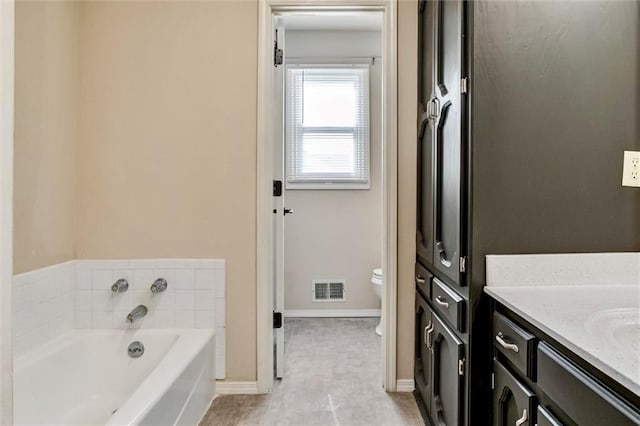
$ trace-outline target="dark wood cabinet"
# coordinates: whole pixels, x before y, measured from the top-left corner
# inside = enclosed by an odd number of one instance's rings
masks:
[[[535,395],[513,375],[498,361],[494,361],[494,379],[493,402],[493,424],[497,426],[531,425],[530,419],[534,414]]]
[[[436,425],[443,425],[458,426],[462,424],[464,404],[463,400],[464,380],[464,359],[465,355],[464,344],[433,310],[422,295],[418,293],[416,299],[416,328],[415,347],[416,353],[415,374],[416,386],[422,405],[428,416]]]

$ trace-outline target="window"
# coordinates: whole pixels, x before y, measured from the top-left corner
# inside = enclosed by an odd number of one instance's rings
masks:
[[[369,188],[369,65],[330,66],[287,65],[286,124],[286,184],[288,189],[320,189],[335,188],[364,189]]]

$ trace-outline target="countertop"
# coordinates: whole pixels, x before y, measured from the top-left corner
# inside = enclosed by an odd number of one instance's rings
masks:
[[[595,254],[583,255],[525,255],[487,256],[487,285],[483,291],[589,363],[640,397],[640,276],[638,272],[640,261],[640,254],[614,254],[608,253],[594,258]],[[600,263],[594,274],[585,274],[586,264],[593,265],[595,260]],[[603,274],[608,264],[616,273]]]

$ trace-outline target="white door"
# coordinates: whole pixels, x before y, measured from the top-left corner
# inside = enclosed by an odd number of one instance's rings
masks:
[[[273,123],[273,131],[274,195],[273,199],[274,237],[273,241],[274,247],[274,292],[273,296],[274,316],[279,314],[283,317],[284,311],[284,234],[285,204],[284,181],[285,177],[284,168],[284,154],[285,120],[284,105],[285,88],[284,84],[285,78],[285,67],[283,63],[273,68],[273,85],[274,95],[272,119]],[[280,328],[274,328],[274,376],[281,379],[284,374],[284,319],[282,319]],[[284,28],[279,25],[275,16],[277,29],[276,38],[279,48],[284,50]],[[281,195],[276,196],[276,185],[279,185]]]

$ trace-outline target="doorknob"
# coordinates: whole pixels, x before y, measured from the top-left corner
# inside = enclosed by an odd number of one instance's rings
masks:
[[[283,215],[292,214],[294,213],[293,209],[289,209],[285,208],[283,211]]]

